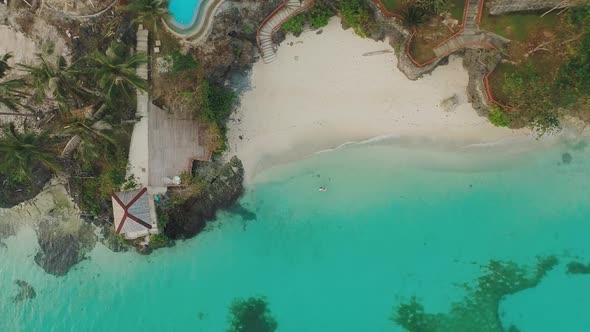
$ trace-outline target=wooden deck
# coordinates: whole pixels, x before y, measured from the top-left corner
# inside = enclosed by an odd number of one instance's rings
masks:
[[[206,149],[199,145],[199,127],[197,122],[193,120],[191,114],[182,115],[184,114],[169,113],[155,106],[150,104],[149,117],[149,186],[156,187],[161,187],[168,186],[163,179],[177,176],[188,170],[190,160],[195,159],[206,159],[208,156]]]

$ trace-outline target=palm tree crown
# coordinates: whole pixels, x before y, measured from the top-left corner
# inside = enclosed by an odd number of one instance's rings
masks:
[[[141,64],[147,62],[147,56],[142,53],[136,53],[132,55],[127,55],[123,46],[119,44],[114,44],[109,47],[106,53],[94,52],[86,58],[91,62],[93,66],[92,70],[99,87],[107,97],[112,97],[116,89],[121,89],[123,93],[128,94],[130,88],[134,88],[141,91],[147,91],[147,82],[136,74],[136,67]]]
[[[25,85],[24,81],[20,79],[13,79],[9,80],[4,80],[0,82],[0,104],[4,105],[9,109],[13,111],[17,110],[19,106],[23,106],[20,101],[27,95],[21,90]],[[0,59],[0,80],[2,80],[6,75],[8,71],[13,68],[8,64],[8,60],[13,57],[11,53],[5,53]]]
[[[34,167],[40,164],[52,171],[58,171],[60,168],[56,161],[55,156],[50,147],[51,140],[48,131],[44,131],[38,134],[31,131],[26,131],[22,133],[17,133],[14,123],[10,123],[2,128],[3,135],[0,139],[0,154],[4,157],[0,161],[0,172],[7,174],[12,174],[15,179],[22,181],[31,178]]]
[[[160,20],[165,19],[170,15],[168,8],[168,0],[135,0],[127,5],[127,9],[137,15],[135,21],[139,21],[145,23],[149,22],[153,22],[154,26],[154,31],[157,30],[157,24]]]
[[[19,67],[26,73],[25,80],[32,90],[31,95],[35,104],[42,104],[47,99],[55,101],[62,112],[67,112],[70,108],[69,101],[74,97],[83,95],[84,91],[79,86],[76,81],[77,75],[80,73],[73,67],[68,65],[63,56],[57,56],[55,61],[49,61],[45,55],[41,54],[37,54],[37,58],[38,64],[33,66],[29,65],[19,64]]]

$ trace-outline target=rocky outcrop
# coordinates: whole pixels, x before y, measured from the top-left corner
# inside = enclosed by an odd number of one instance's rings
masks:
[[[463,57],[463,66],[468,70],[469,79],[467,89],[468,100],[480,116],[487,116],[490,106],[491,106],[486,93],[484,82],[484,77],[498,65],[502,58],[499,52],[487,51],[483,52],[479,50],[465,50]]]
[[[63,276],[76,264],[86,258],[86,254],[95,246],[97,240],[93,226],[82,221],[78,218],[71,218],[64,214],[52,214],[38,224],[37,233],[39,250],[35,256],[35,262],[48,273],[58,276]]]
[[[24,281],[20,280],[16,280],[15,283],[19,288],[17,295],[12,298],[13,302],[16,303],[28,300],[32,300],[36,297],[36,293],[34,289],[31,285]]]
[[[198,175],[204,178],[205,188],[199,193],[178,205],[170,206],[161,210],[169,217],[165,229],[165,234],[172,239],[183,239],[192,237],[199,233],[205,226],[207,222],[214,219],[218,210],[230,207],[234,205],[243,192],[243,185],[244,171],[242,163],[235,155],[230,161],[220,166],[213,165],[201,168]]]
[[[525,11],[532,11],[550,9],[555,7],[560,8],[564,8],[570,6],[574,6],[581,5],[587,2],[587,0],[517,0],[492,0],[490,3],[490,15],[499,15],[512,12]]]

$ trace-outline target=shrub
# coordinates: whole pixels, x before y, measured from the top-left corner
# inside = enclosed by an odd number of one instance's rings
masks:
[[[169,239],[165,234],[161,233],[159,234],[154,234],[150,236],[150,239],[149,244],[150,248],[155,249],[161,248],[167,246],[170,240]]]
[[[429,13],[433,15],[440,15],[449,10],[449,4],[448,0],[410,0],[409,3],[424,10]]]
[[[205,80],[202,84],[202,93],[203,97],[202,108],[203,114],[210,120],[218,124],[221,128],[225,128],[225,123],[232,111],[237,98],[236,94],[231,90],[226,88],[209,82]]]
[[[329,22],[330,17],[332,16],[332,12],[327,7],[323,6],[317,6],[312,8],[309,14],[309,20],[310,24],[313,29],[318,29],[327,26]]]
[[[508,127],[511,125],[512,119],[510,115],[506,114],[504,110],[500,107],[496,105],[493,105],[490,110],[488,117],[489,121],[495,126],[500,127]]]
[[[227,130],[226,123],[232,111],[237,99],[236,93],[229,89],[215,84],[212,84],[205,80],[202,84],[202,106],[201,110],[206,119],[212,122],[217,128],[211,128],[211,125],[207,132],[209,143],[211,143],[211,152],[223,152],[226,147],[226,134]]]
[[[540,136],[560,129],[560,124],[558,115],[555,111],[557,107],[554,84],[550,78],[542,76],[543,72],[536,68],[532,64],[528,64],[505,77],[504,85],[502,89],[512,104],[519,113],[519,117],[532,129]]]
[[[298,35],[302,33],[304,27],[305,21],[305,16],[301,14],[292,17],[284,23],[281,27],[282,30],[286,32],[290,32],[294,34],[294,35]]]
[[[340,12],[344,22],[352,27],[356,34],[364,38],[376,30],[376,24],[370,12],[367,2],[363,0],[341,0],[340,5]]]

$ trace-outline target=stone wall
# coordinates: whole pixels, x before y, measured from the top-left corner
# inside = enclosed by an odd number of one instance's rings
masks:
[[[580,5],[588,2],[588,0],[519,0],[490,0],[490,14],[494,15],[498,15],[510,12],[539,10],[550,9],[557,6],[562,7]]]

